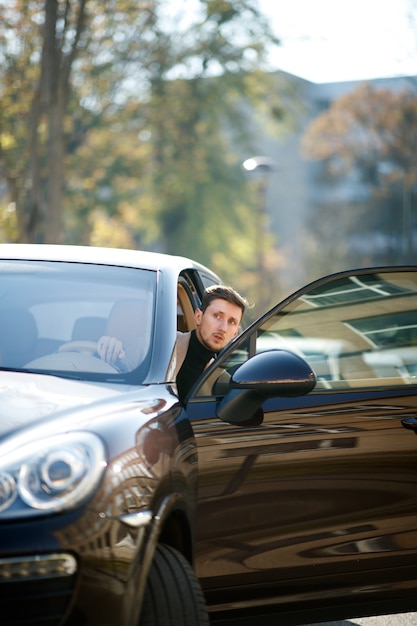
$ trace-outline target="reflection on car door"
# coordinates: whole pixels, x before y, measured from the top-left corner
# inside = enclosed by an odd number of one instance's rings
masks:
[[[287,309],[278,308],[264,323],[248,329],[254,351],[279,348],[282,338],[298,337],[293,351],[300,351],[300,337],[330,339],[343,346],[331,374],[326,366],[326,354],[310,356],[321,374],[316,389],[305,397],[269,399],[263,403],[264,419],[260,426],[238,428],[216,419],[216,397],[195,396],[187,406],[198,444],[200,478],[196,551],[196,568],[210,604],[221,608],[223,602],[244,607],[267,602],[269,597],[279,605],[295,595],[304,600],[319,599],[317,576],[327,596],[343,596],[348,593],[384,588],[388,594],[396,587],[407,589],[415,575],[417,496],[417,440],[412,431],[403,428],[401,419],[416,415],[417,406],[415,381],[390,372],[386,377],[374,374],[365,363],[364,354],[372,353],[375,358],[386,349],[385,341],[392,350],[396,338],[417,350],[417,333],[399,324],[417,310],[417,279],[415,274],[406,286],[398,279],[378,274],[354,295],[350,289],[351,284],[357,289],[358,276],[321,288],[322,301],[313,300],[321,290],[316,288]],[[343,307],[335,296],[330,303],[330,295],[344,291]],[[269,345],[264,346],[267,332]],[[396,315],[395,332],[392,325]]]
[[[241,586],[251,585],[248,601],[266,593],[265,584],[272,585],[269,592],[285,594],[284,582],[313,576],[339,576],[354,571],[357,586],[369,581],[369,570],[379,569],[388,557],[396,557],[391,566],[405,566],[413,563],[417,546],[415,523],[417,512],[417,463],[415,438],[401,426],[401,417],[415,414],[415,396],[382,393],[377,396],[361,392],[337,396],[337,402],[330,402],[328,397],[309,396],[302,401],[294,399],[267,401],[263,425],[255,428],[233,427],[215,420],[213,403],[205,403],[206,417],[192,421],[197,440],[200,471],[196,566],[207,592],[210,588],[222,590],[220,595],[237,593],[236,601],[241,599]],[[305,581],[298,593],[308,593]],[[381,573],[373,583],[382,583],[384,578]]]

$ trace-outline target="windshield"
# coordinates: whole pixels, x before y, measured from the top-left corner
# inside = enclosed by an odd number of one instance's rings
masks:
[[[91,380],[115,380],[139,383],[145,377],[148,366],[152,335],[156,280],[156,272],[129,268],[78,263],[2,260],[0,266],[0,369],[31,371]],[[98,341],[109,344],[113,351],[110,358],[109,351],[100,357],[98,350]]]

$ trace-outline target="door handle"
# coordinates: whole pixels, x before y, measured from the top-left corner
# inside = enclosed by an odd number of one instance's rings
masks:
[[[413,417],[409,417],[401,420],[401,422],[404,428],[408,429],[413,430],[416,435],[417,435],[417,418]]]

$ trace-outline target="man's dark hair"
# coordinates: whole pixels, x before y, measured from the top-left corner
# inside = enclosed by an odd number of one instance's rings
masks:
[[[200,309],[203,313],[214,299],[222,299],[238,306],[241,310],[243,316],[248,305],[247,300],[231,287],[223,285],[214,285],[207,288],[204,292],[202,297],[202,301]]]

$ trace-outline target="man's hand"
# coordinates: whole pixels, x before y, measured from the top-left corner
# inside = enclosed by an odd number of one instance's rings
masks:
[[[112,365],[114,365],[117,360],[125,358],[125,354],[122,343],[114,337],[102,336],[97,343],[97,352],[101,359]]]

